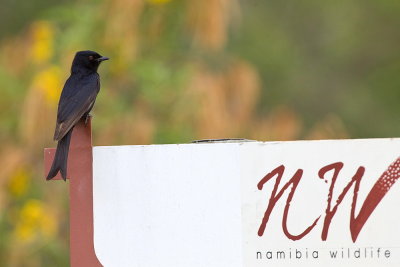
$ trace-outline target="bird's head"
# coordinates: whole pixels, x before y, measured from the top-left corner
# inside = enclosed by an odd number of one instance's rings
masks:
[[[96,72],[101,62],[110,59],[107,57],[102,56],[96,52],[87,50],[88,51],[81,51],[77,52],[74,58],[71,69],[71,72],[77,72],[81,71],[88,72],[92,72],[90,71]]]

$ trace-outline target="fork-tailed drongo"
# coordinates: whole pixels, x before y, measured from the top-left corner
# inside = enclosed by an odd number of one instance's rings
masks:
[[[61,94],[58,106],[57,119],[54,137],[54,140],[58,142],[54,159],[50,170],[47,176],[48,181],[57,175],[59,170],[64,181],[67,177],[67,163],[69,147],[72,132],[74,127],[82,117],[86,119],[94,104],[98,93],[100,89],[100,78],[97,70],[101,62],[109,59],[93,51],[82,51],[77,52],[72,63],[71,74],[65,84]]]

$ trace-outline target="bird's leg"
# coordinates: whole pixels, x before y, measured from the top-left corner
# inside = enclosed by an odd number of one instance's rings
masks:
[[[93,116],[89,113],[88,113],[86,114],[85,115],[85,125],[87,125],[87,123],[90,117],[91,117]]]

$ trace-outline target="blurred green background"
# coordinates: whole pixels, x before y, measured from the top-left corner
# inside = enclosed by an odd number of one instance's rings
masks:
[[[0,19],[0,247],[0,266],[69,266],[68,185],[62,182],[44,182],[42,148],[56,146],[52,141],[58,99],[62,86],[68,75],[74,53],[79,50],[94,50],[112,59],[99,67],[103,85],[93,112],[94,145],[109,145],[189,142],[196,139],[240,137],[261,140],[393,137],[400,136],[400,0],[301,1],[243,0],[130,0],[54,1],[46,0],[24,1],[1,0]]]

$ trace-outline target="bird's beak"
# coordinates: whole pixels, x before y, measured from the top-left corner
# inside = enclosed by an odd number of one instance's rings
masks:
[[[100,62],[107,60],[109,60],[109,58],[107,57],[101,56],[103,57],[98,58],[97,61]]]

